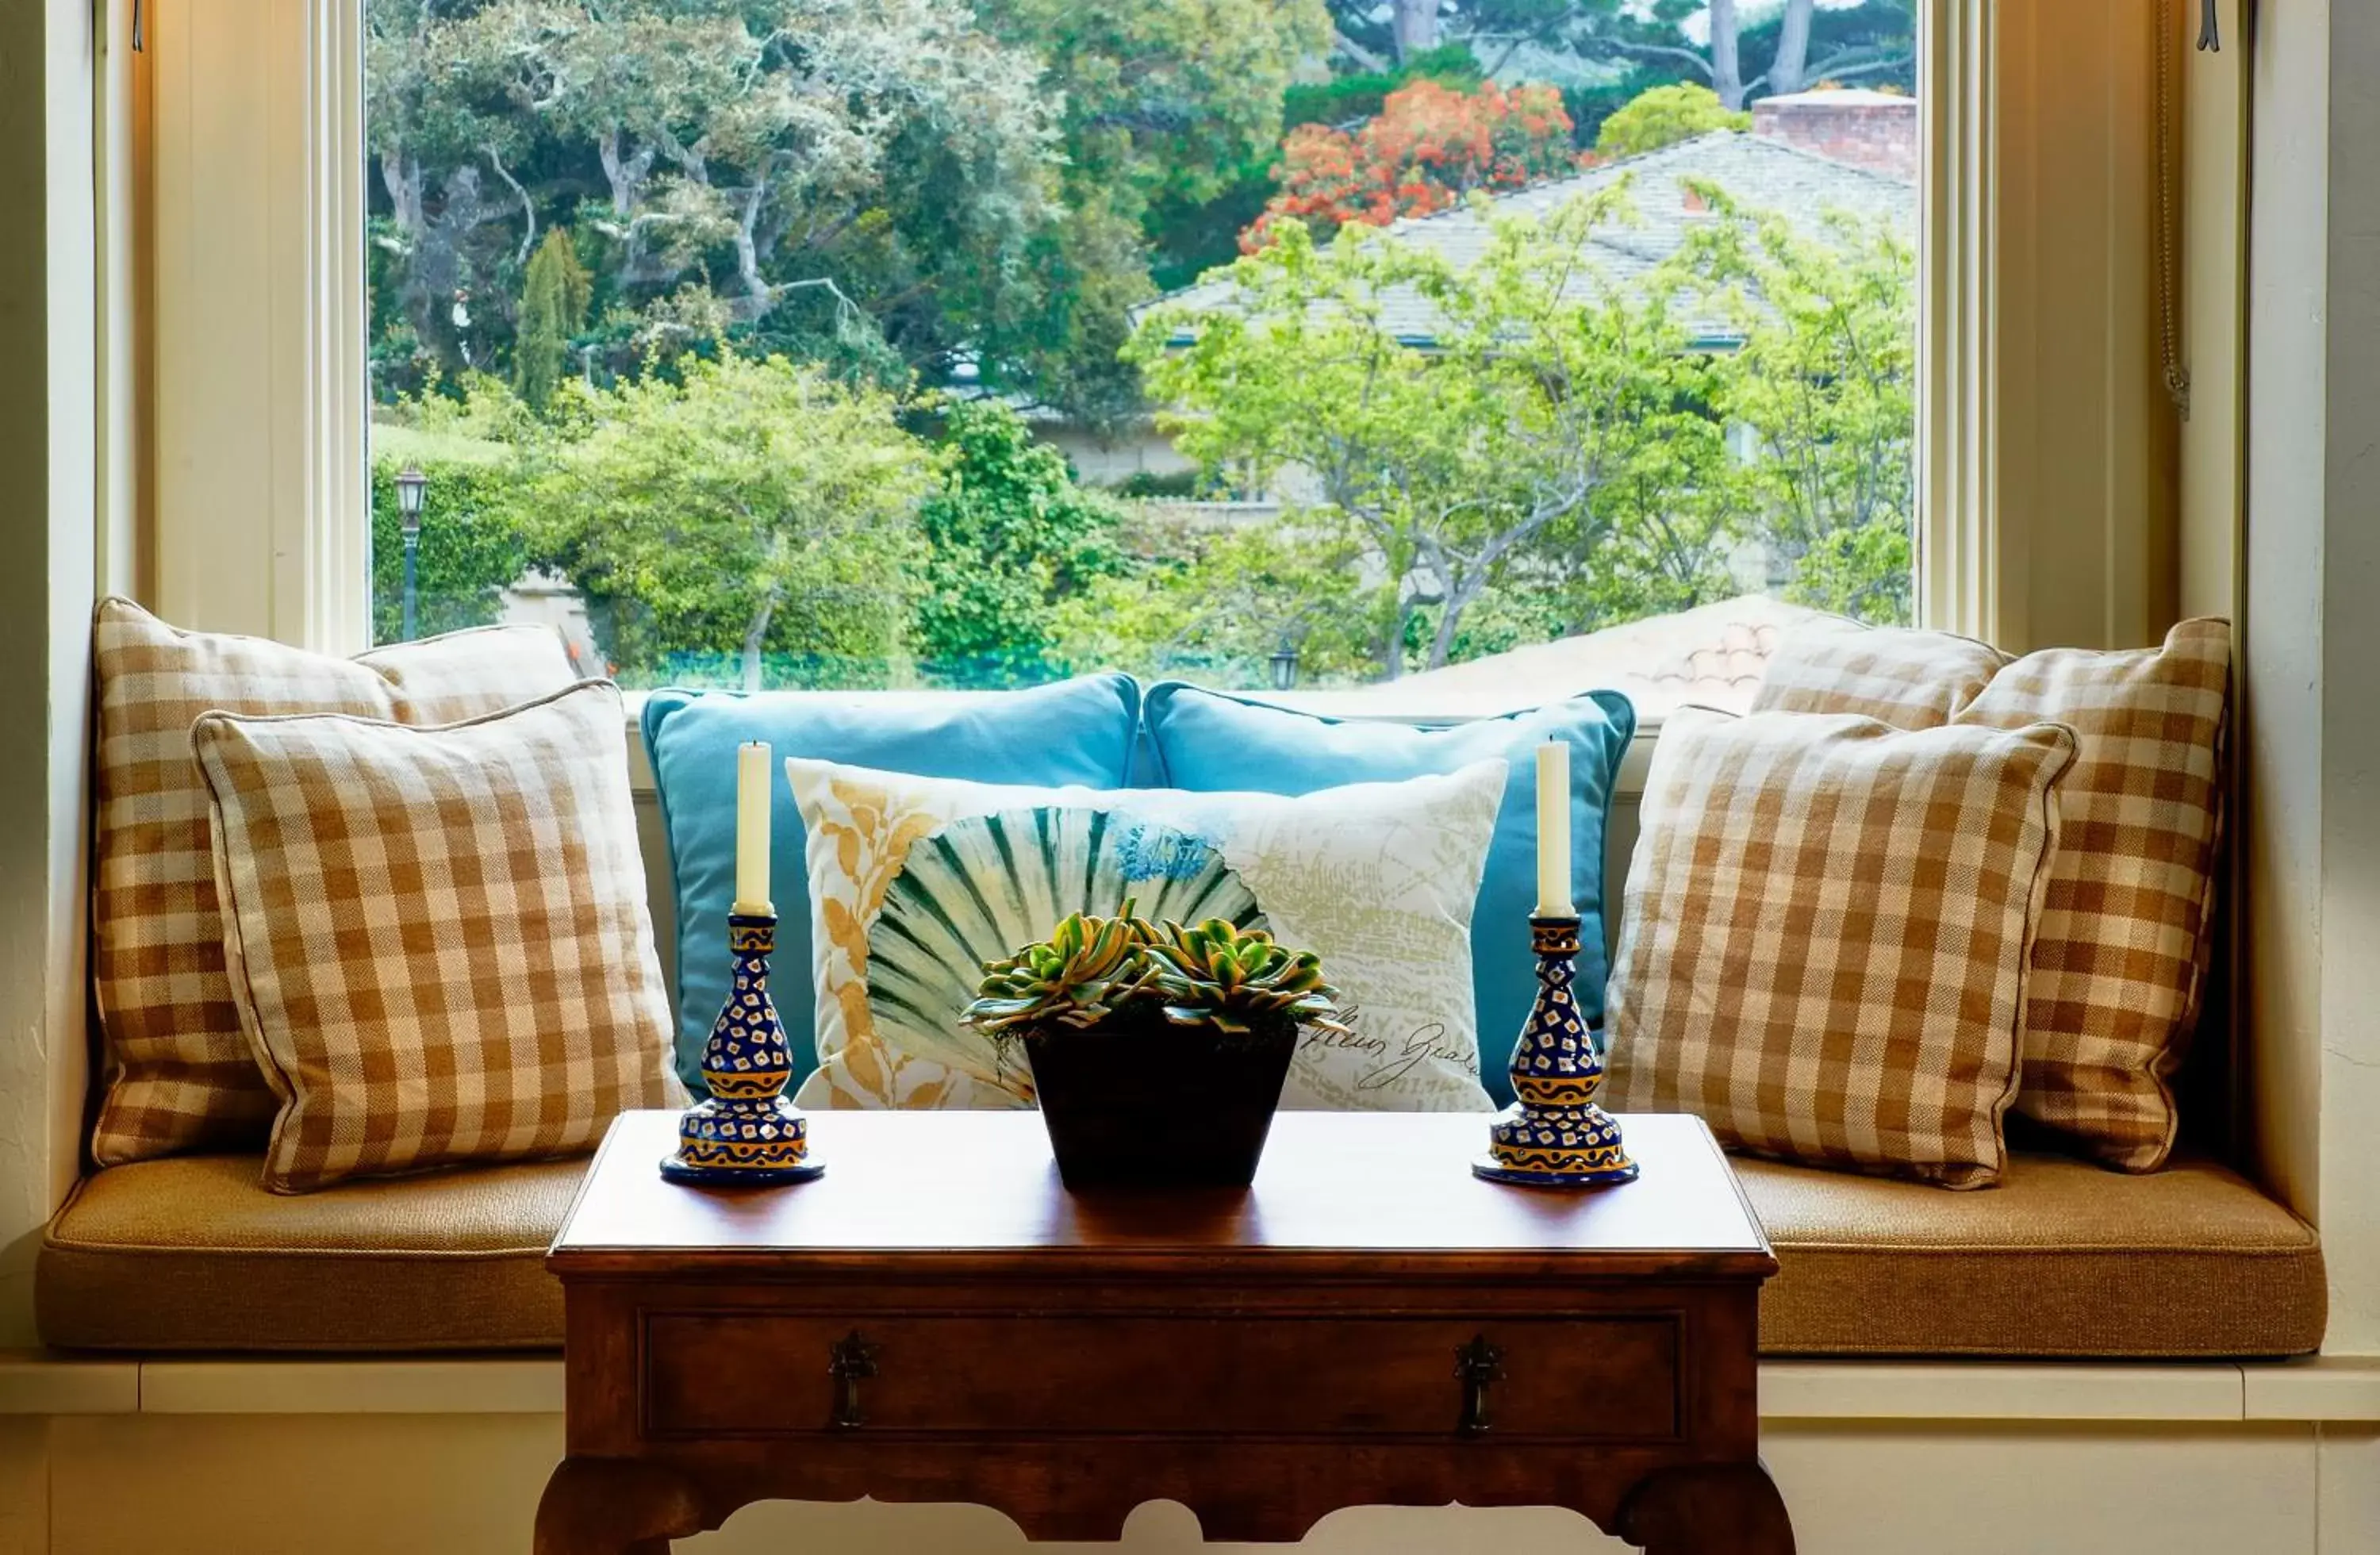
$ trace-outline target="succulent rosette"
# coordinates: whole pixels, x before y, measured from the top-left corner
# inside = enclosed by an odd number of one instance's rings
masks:
[[[1041,1028],[1132,1025],[1132,1015],[1151,1011],[1169,1027],[1236,1037],[1282,1023],[1342,1029],[1338,990],[1327,981],[1318,954],[1280,945],[1269,932],[1214,917],[1193,927],[1139,918],[1128,899],[1113,917],[1074,914],[1055,927],[1049,940],[1021,947],[1009,956],[985,964],[978,996],[964,1011],[963,1022],[999,1039]]]

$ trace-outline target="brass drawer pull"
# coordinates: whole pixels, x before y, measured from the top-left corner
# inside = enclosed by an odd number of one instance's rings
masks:
[[[856,1429],[864,1424],[859,1391],[860,1381],[877,1375],[876,1348],[856,1329],[849,1335],[831,1345],[829,1372],[837,1385],[832,1424],[837,1429]]]
[[[1463,1386],[1461,1411],[1457,1429],[1462,1435],[1471,1436],[1485,1435],[1490,1428],[1488,1386],[1505,1379],[1502,1351],[1481,1334],[1456,1349],[1455,1377]]]

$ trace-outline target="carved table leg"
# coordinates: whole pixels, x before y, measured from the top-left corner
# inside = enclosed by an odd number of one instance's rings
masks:
[[[692,1486],[674,1471],[661,1465],[635,1460],[570,1457],[556,1465],[541,1498],[535,1525],[534,1555],[670,1555],[670,1540],[702,1531],[701,1509]]]
[[[1614,1532],[1621,1539],[1643,1548],[1650,1555],[1793,1555],[1794,1541],[1785,1505],[1762,1464],[1756,1464],[1684,1466],[1658,1472],[1637,1485],[1623,1504]]]

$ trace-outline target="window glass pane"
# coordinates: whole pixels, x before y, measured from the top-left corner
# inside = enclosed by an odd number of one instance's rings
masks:
[[[634,685],[1000,687],[1099,668],[1481,711],[1591,685],[1616,685],[1648,702],[1741,699],[1773,632],[1812,608],[1901,622],[1912,609],[1917,169],[1913,0],[367,0],[375,630],[381,639],[504,618],[564,622],[588,667]]]

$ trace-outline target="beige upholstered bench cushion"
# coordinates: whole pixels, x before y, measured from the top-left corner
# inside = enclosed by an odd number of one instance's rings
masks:
[[[1737,1165],[1783,1264],[1763,1299],[1762,1342],[1768,1354],[2021,1356],[2261,1356],[2309,1352],[2319,1344],[2325,1313],[2325,1273],[2314,1233],[2230,1172],[2198,1163],[2136,1177],[2059,1158],[2017,1155],[1999,1188],[1972,1193],[1746,1160]],[[105,1171],[81,1184],[53,1223],[39,1263],[38,1312],[44,1339],[56,1346],[131,1351],[383,1352],[556,1347],[563,1333],[560,1289],[541,1266],[584,1166],[579,1160],[530,1164],[346,1184],[296,1200],[262,1189],[257,1157],[200,1157],[145,1161]]]
[[[2063,1156],[2014,1154],[1998,1189],[1971,1194],[1744,1159],[1735,1165],[1780,1260],[1780,1273],[1763,1290],[1761,1347],[1769,1355],[2106,1357],[2270,1356],[2308,1353],[2320,1346],[2326,1315],[2326,1281],[2316,1233],[2228,1169],[2182,1159],[2159,1172],[2128,1176]]]
[[[144,1351],[408,1352],[555,1347],[563,1332],[561,1289],[541,1264],[585,1170],[584,1158],[352,1183],[296,1198],[264,1189],[259,1156],[169,1158],[111,1168],[83,1181],[53,1221],[37,1265],[36,1316],[46,1342],[62,1346]]]

